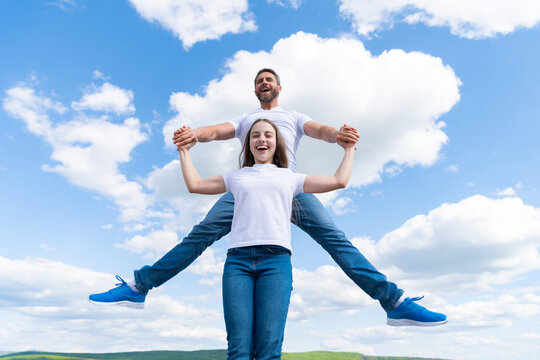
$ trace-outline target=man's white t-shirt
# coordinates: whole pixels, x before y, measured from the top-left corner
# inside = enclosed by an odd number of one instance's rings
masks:
[[[286,145],[289,167],[294,173],[296,170],[296,152],[301,138],[305,133],[303,128],[305,123],[312,120],[309,116],[293,111],[287,111],[279,107],[275,107],[269,110],[257,109],[249,113],[244,114],[229,121],[235,128],[235,137],[239,139],[243,145],[249,130],[254,122],[259,119],[267,119],[275,123],[284,139]]]
[[[291,228],[290,219],[292,211],[292,201],[296,195],[303,192],[303,187],[306,175],[296,173],[287,168],[279,168],[273,164],[256,164],[252,167],[245,167],[223,175],[226,190],[234,195],[235,200],[234,207],[234,213],[231,230],[229,248],[263,245],[277,245],[287,248],[292,252],[291,239]]]

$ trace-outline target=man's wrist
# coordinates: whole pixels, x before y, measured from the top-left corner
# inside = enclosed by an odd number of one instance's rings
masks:
[[[339,140],[339,130],[335,128],[332,128],[332,133],[333,133],[331,137],[332,142],[331,140],[330,142],[337,143]]]

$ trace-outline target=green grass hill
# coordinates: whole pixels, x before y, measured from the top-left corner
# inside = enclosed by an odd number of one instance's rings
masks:
[[[200,350],[198,351],[156,351],[113,353],[60,353],[38,352],[24,352],[8,354],[0,356],[0,360],[226,360],[226,350]],[[443,360],[412,357],[399,357],[367,356],[359,353],[343,352],[313,351],[312,352],[294,353],[283,353],[282,360]]]

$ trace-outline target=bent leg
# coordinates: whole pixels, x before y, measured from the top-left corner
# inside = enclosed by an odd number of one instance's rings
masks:
[[[386,276],[377,270],[346,237],[342,230],[338,229],[318,199],[312,194],[303,193],[296,196],[293,206],[293,223],[299,227],[308,234],[323,247],[346,274],[353,281],[372,298],[378,300],[386,312],[392,310],[404,291],[399,289],[396,284],[387,280]]]
[[[230,232],[234,208],[234,196],[230,193],[225,193],[216,203],[208,213],[203,221],[194,227],[190,233],[177,245],[151,266],[148,265],[134,272],[134,276],[137,288],[141,293],[146,294],[149,290],[162,284],[170,279],[190,265],[206,248]]]

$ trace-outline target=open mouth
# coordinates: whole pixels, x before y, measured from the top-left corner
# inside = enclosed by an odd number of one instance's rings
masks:
[[[265,151],[269,149],[268,148],[267,146],[259,146],[258,145],[257,150],[261,151]]]

